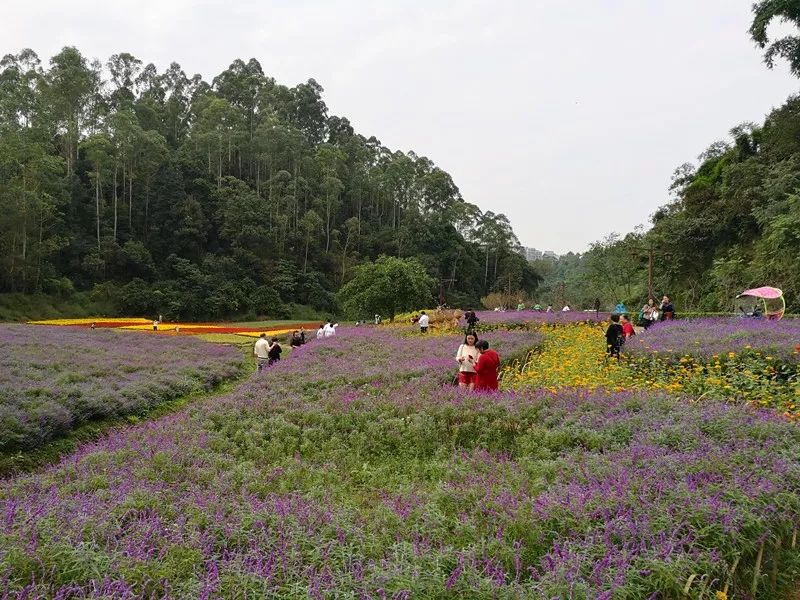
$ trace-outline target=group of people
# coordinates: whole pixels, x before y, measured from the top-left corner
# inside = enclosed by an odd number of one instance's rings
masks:
[[[647,302],[640,311],[640,322],[646,329],[656,322],[666,320],[670,320],[674,318],[675,311],[674,306],[669,297],[665,295],[662,299],[660,304],[656,305],[654,298],[649,298]]]
[[[459,364],[458,381],[459,387],[463,389],[482,391],[498,390],[498,371],[500,364],[500,358],[497,352],[489,347],[489,343],[485,340],[478,340],[477,334],[469,331],[465,336],[464,342],[458,348],[456,359]]]
[[[330,319],[323,324],[322,323],[316,333],[316,338],[321,339],[336,336],[336,328],[338,327],[338,323],[333,323]]]
[[[615,307],[615,311],[610,318],[610,323],[606,331],[607,353],[609,357],[620,357],[621,350],[626,341],[636,333],[634,326],[628,315],[628,309],[621,300]],[[656,305],[655,300],[651,297],[639,312],[637,324],[646,329],[658,321],[670,320],[675,317],[675,307],[668,295],[664,295],[660,304]]]
[[[609,357],[619,359],[622,347],[626,341],[635,334],[635,330],[629,318],[626,314],[621,314],[613,313],[610,318],[610,323],[605,335],[607,346],[607,353]]]
[[[273,337],[268,340],[266,333],[261,333],[258,339],[255,343],[253,352],[256,359],[257,372],[260,372],[269,366],[273,365],[279,361],[282,353],[282,348],[277,337]],[[304,327],[293,331],[289,341],[290,347],[295,348],[303,345],[308,341]],[[338,325],[329,320],[320,326],[316,335],[317,339],[334,336]]]
[[[255,343],[254,350],[254,354],[256,358],[257,368],[257,372],[260,372],[267,367],[273,365],[279,361],[282,350],[277,337],[273,337],[268,341],[265,333],[261,333],[258,339]]]

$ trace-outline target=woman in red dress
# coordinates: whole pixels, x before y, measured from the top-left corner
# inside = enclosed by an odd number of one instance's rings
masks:
[[[479,357],[474,367],[476,374],[475,390],[483,391],[498,390],[498,383],[497,372],[500,365],[500,358],[496,351],[489,349],[489,345],[486,340],[482,340],[476,345],[480,353]]]

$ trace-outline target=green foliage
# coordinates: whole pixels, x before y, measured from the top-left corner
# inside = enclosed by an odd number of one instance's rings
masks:
[[[610,306],[622,299],[629,307],[642,305],[647,295],[647,263],[640,258],[643,250],[652,246],[656,251],[653,268],[655,295],[667,294],[674,300],[679,311],[731,312],[735,295],[745,289],[762,285],[771,285],[783,289],[789,312],[800,311],[800,269],[797,259],[800,248],[800,97],[793,97],[769,115],[763,126],[741,125],[731,130],[732,142],[715,142],[701,155],[699,166],[687,164],[676,169],[672,187],[674,200],[653,214],[651,229],[647,233],[635,232],[623,237],[611,236],[595,244],[584,255],[563,257],[554,263],[536,266],[545,276],[545,295],[555,299],[563,281],[566,299],[587,306],[594,289],[604,305]]]
[[[392,319],[398,312],[410,310],[420,306],[426,306],[431,303],[432,291],[435,281],[426,273],[422,264],[414,258],[401,259],[382,255],[375,263],[359,266],[353,279],[342,287],[339,293],[339,303],[348,315],[358,319],[375,314],[385,315]]]
[[[753,6],[754,20],[750,29],[751,38],[762,48],[766,50],[764,59],[767,65],[772,68],[779,57],[788,61],[792,72],[795,76],[800,76],[800,37],[793,35],[770,41],[768,34],[768,27],[773,20],[792,23],[800,26],[800,3],[796,0],[761,0]]]
[[[495,289],[533,291],[538,277],[519,256],[517,240],[506,218],[465,202],[451,177],[422,155],[390,151],[377,140],[357,134],[346,118],[329,115],[318,83],[313,79],[290,88],[265,75],[257,60],[236,60],[209,85],[198,76],[188,77],[175,62],[163,73],[127,53],[115,54],[106,62],[110,80],[104,81],[99,61],[89,61],[76,48],[66,47],[45,68],[31,49],[0,60],[0,238],[0,292],[86,291],[112,282],[105,292],[117,312],[144,311],[196,319],[238,315],[269,309],[273,315],[285,314],[287,304],[311,305],[316,311],[334,311],[335,292],[357,268],[383,254],[418,258],[432,277],[447,280],[447,301],[471,302]],[[280,296],[265,301],[263,290],[270,288]]]

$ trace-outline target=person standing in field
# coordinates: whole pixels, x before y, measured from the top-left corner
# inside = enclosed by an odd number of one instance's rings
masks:
[[[629,318],[625,313],[620,316],[621,323],[623,330],[623,341],[626,341],[635,334],[635,330]]]
[[[279,361],[282,350],[277,337],[273,337],[269,346],[268,351],[268,365],[271,366]]]
[[[316,337],[318,339],[322,339],[325,335],[325,325],[320,325],[319,329],[317,330]]]
[[[158,320],[154,320],[152,324],[153,330],[153,331],[157,331],[159,322]]]
[[[302,326],[299,333],[301,344],[303,346],[306,342],[306,334],[305,330]]]
[[[469,333],[465,336],[464,343],[459,346],[456,357],[459,367],[458,379],[460,388],[465,388],[471,391],[475,388],[475,378],[476,380],[475,365],[479,355],[479,351],[476,345],[478,340],[474,333]]]
[[[607,353],[609,358],[620,358],[620,350],[624,339],[623,327],[619,324],[620,316],[617,314],[612,314],[610,318],[610,323],[605,335],[607,344]]]
[[[476,374],[475,391],[490,391],[499,389],[498,378],[498,371],[500,364],[500,357],[496,351],[489,349],[489,343],[485,340],[481,340],[476,345],[479,351],[479,357],[474,367]]]
[[[480,320],[477,316],[475,312],[472,308],[468,308],[464,315],[467,324],[466,329],[466,333],[475,333],[476,331],[477,322]]]
[[[335,336],[336,334],[336,328],[338,327],[338,323],[334,324],[329,320],[324,327],[323,334],[325,338]]]
[[[594,302],[594,310],[597,316],[598,313],[599,314],[601,306],[601,302],[599,298],[596,298]]]
[[[257,372],[261,372],[268,365],[269,357],[269,344],[266,338],[266,333],[261,333],[258,340],[255,342],[254,349],[254,354],[256,358],[257,368]]]
[[[418,321],[421,333],[427,333],[429,325],[429,317],[425,311],[422,311]]]

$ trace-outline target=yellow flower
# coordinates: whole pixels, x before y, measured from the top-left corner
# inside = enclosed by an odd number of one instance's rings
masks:
[[[728,597],[726,592],[722,591],[716,591],[715,596],[715,600],[728,600]]]

